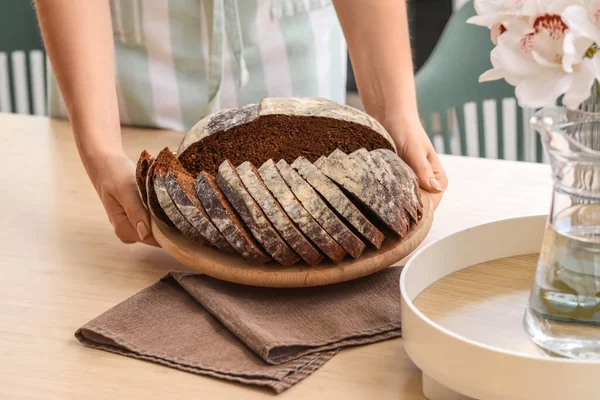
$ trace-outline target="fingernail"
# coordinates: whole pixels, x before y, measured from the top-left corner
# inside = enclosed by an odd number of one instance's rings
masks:
[[[442,191],[442,188],[440,184],[435,178],[431,178],[429,182],[431,187],[434,189],[438,191]]]
[[[139,237],[141,240],[145,240],[148,236],[149,234],[148,229],[143,221],[141,221],[137,223],[136,227]]]

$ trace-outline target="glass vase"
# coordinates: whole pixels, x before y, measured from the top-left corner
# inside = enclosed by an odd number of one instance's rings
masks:
[[[565,108],[549,108],[538,111],[530,122],[540,135],[551,167],[554,184],[552,203],[534,282],[524,320],[525,328],[532,341],[550,354],[572,358],[589,359],[600,359],[600,115],[597,111],[597,95],[594,94],[579,110],[569,110]]]

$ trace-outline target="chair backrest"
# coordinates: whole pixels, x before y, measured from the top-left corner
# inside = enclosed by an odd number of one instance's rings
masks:
[[[25,0],[1,0],[0,5],[0,112],[13,112],[27,114],[46,115],[46,58],[43,45],[36,18],[36,13],[31,1]]]
[[[518,106],[514,97],[514,88],[502,80],[493,82],[479,83],[478,78],[482,73],[491,68],[490,55],[493,46],[487,29],[465,23],[467,19],[476,14],[471,0],[452,16],[435,48],[426,63],[417,73],[416,82],[419,110],[424,126],[439,153],[528,161],[543,161],[542,147],[539,137],[531,132],[527,122],[533,110],[523,109]]]

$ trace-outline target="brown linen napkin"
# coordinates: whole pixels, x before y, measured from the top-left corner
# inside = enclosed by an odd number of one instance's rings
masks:
[[[370,276],[357,280],[324,287],[293,289],[279,289],[251,287],[216,280],[205,275],[172,273],[84,325],[74,334],[84,345],[158,363],[191,372],[248,384],[266,386],[279,393],[306,377],[321,366],[343,347],[372,343],[400,336],[400,317],[399,268],[390,268]]]

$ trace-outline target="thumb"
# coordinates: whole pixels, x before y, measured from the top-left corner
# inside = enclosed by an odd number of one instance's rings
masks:
[[[439,193],[443,191],[446,183],[442,181],[440,174],[436,172],[434,165],[440,164],[438,159],[436,164],[435,160],[438,156],[434,153],[428,153],[421,151],[409,151],[404,158],[407,164],[413,169],[419,180],[420,186],[431,193]]]
[[[144,242],[152,239],[152,236],[150,228],[150,221],[148,213],[141,201],[137,192],[132,190],[128,190],[123,194],[122,205],[132,226],[134,227],[139,237],[140,241]]]

